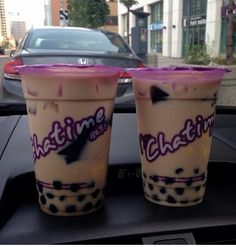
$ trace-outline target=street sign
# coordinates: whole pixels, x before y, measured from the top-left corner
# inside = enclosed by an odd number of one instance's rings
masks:
[[[59,12],[60,20],[68,20],[69,18],[68,14],[68,10],[66,10],[60,9]]]

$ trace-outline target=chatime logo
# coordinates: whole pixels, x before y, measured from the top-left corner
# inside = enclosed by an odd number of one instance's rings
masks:
[[[44,157],[49,154],[53,150],[59,150],[58,154],[62,156],[65,160],[67,164],[69,164],[75,161],[80,159],[80,155],[83,149],[88,141],[95,141],[99,136],[103,135],[108,128],[109,123],[105,118],[105,111],[104,107],[99,107],[93,115],[87,117],[79,120],[75,120],[71,117],[66,117],[63,123],[56,121],[53,122],[49,134],[39,143],[37,134],[33,134],[31,139],[33,148],[33,155],[34,161],[39,158],[43,156]]]
[[[160,132],[155,136],[148,134],[139,134],[139,142],[141,155],[145,155],[147,161],[152,162],[159,158],[160,156],[164,156],[168,153],[175,153],[179,149],[188,145],[193,142],[198,138],[199,138],[205,133],[209,132],[209,136],[211,136],[215,117],[214,118],[214,113],[206,118],[198,114],[194,122],[192,119],[188,119],[185,121],[183,129],[178,133],[171,138],[171,140],[166,140],[165,132]]]

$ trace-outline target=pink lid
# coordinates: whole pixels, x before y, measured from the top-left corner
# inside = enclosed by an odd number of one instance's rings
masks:
[[[226,73],[231,71],[225,68],[205,67],[180,67],[176,67],[168,67],[154,68],[156,67],[141,68],[130,70],[130,72],[135,80],[139,80],[143,79],[148,81],[149,80],[154,80],[157,82],[160,80],[170,84],[175,83],[182,84],[201,83],[213,83],[217,81],[222,80],[225,74]]]

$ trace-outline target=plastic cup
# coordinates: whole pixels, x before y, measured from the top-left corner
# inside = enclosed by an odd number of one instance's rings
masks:
[[[205,191],[207,176],[207,168],[209,159],[211,144],[212,130],[215,117],[215,106],[222,79],[226,71],[225,69],[181,67],[169,67],[160,69],[155,68],[141,69],[132,71],[134,92],[136,105],[140,152],[144,193],[146,199],[154,203],[167,206],[190,206],[202,202]]]
[[[70,216],[86,214],[94,211],[102,206],[104,199],[104,190],[106,182],[113,109],[120,69],[115,67],[105,66],[84,66],[64,64],[56,65],[38,65],[20,66],[18,69],[22,79],[23,90],[26,100],[30,131],[33,150],[33,157],[35,164],[36,185],[39,196],[39,203],[43,212],[53,215],[64,216]]]

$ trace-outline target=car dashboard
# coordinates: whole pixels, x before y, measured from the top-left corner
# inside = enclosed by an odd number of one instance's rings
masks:
[[[208,177],[205,196],[203,202],[195,206],[189,207],[168,207],[156,205],[146,200],[143,194],[138,144],[135,110],[131,107],[125,108],[116,108],[114,112],[106,192],[104,206],[94,213],[78,217],[55,217],[44,214],[40,211],[37,200],[37,193],[34,180],[33,163],[30,139],[28,128],[27,115],[16,115],[0,117],[0,233],[0,243],[5,244],[220,244],[231,244],[236,243],[236,182],[235,178],[236,170],[236,118],[235,109],[228,111],[223,110],[217,111],[208,170]]]

